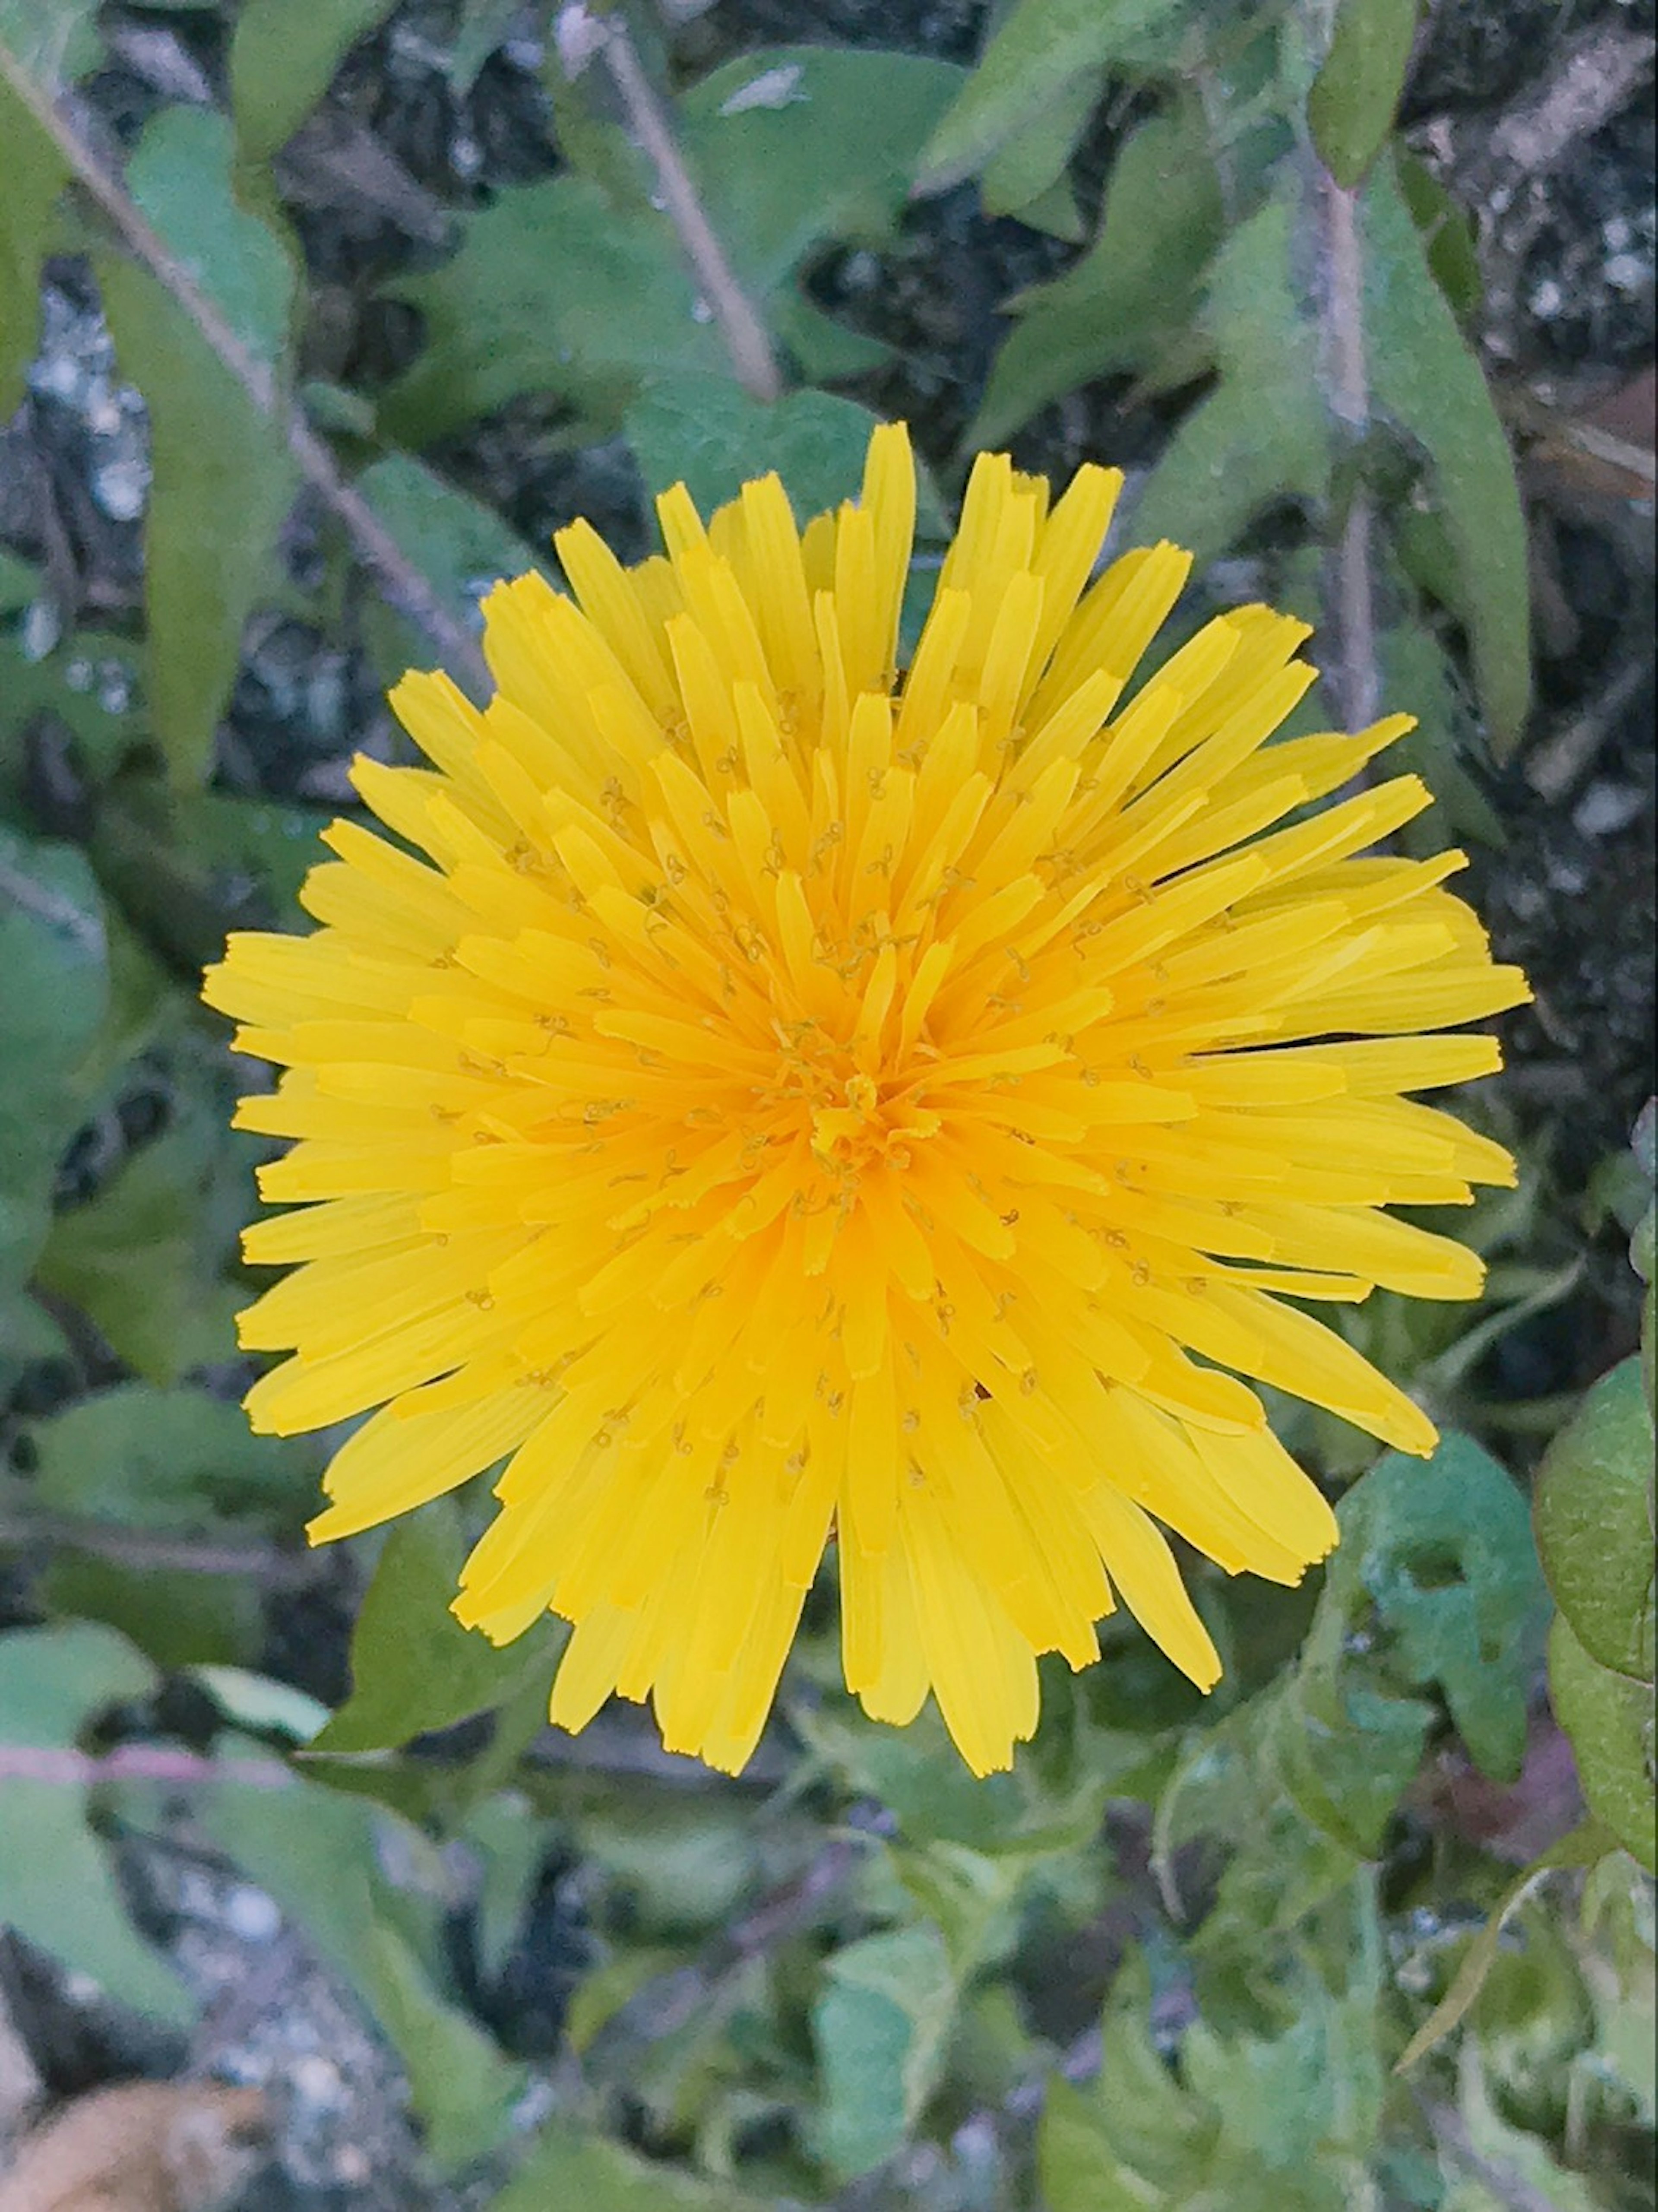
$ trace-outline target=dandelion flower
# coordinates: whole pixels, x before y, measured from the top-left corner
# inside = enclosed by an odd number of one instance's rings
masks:
[[[1096,566],[1121,477],[1084,466],[1060,500],[999,455],[980,459],[912,660],[896,665],[915,498],[906,433],[875,433],[859,499],[799,529],[775,477],[750,483],[705,526],[682,486],[658,502],[665,554],[627,570],[582,522],[556,539],[570,597],[533,574],[496,587],[483,609],[495,697],[476,710],[442,675],[409,675],[392,696],[429,768],[355,762],[355,787],[397,842],[343,819],[301,894],[313,934],[234,936],[206,992],[281,1081],[240,1107],[240,1125],[294,1142],[259,1179],[282,1212],[246,1232],[248,1261],[289,1270],[241,1318],[246,1347],[292,1352],[250,1392],[253,1425],[285,1435],[375,1410],[332,1459],[319,1540],[380,1523],[500,1464],[497,1514],[465,1565],[457,1615],[502,1642],[551,1610],[574,1624],[552,1694],[552,1719],[579,1729],[612,1692],[652,1701],[665,1744],[734,1771],[751,1753],[826,1545],[835,1540],[845,1680],[872,1717],[903,1724],[931,1692],[973,1771],[1004,1768],[1038,1718],[1037,1654],[1095,1660],[1097,1621],[1121,1602],[1198,1685],[1221,1670],[1163,1530],[1174,1530],[1224,1568],[1292,1583],[1337,1540],[1328,1504],[1271,1433],[1249,1379],[1297,1395],[1410,1453],[1433,1448],[1424,1413],[1303,1306],[1388,1289],[1438,1299],[1476,1297],[1482,1269],[1466,1249],[1382,1209],[1467,1202],[1473,1183],[1513,1181],[1503,1151],[1411,1095],[1496,1069],[1490,1037],[1443,1033],[1527,996],[1446,883],[1465,858],[1360,857],[1430,803],[1414,775],[1379,781],[1319,810],[1411,723],[1272,740],[1313,680],[1303,624],[1254,605],[1212,620],[1161,660],[1152,648],[1191,563],[1166,543]]]

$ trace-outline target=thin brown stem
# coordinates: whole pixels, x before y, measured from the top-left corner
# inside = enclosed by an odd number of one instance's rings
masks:
[[[72,1748],[0,1743],[0,1781],[34,1782],[58,1787],[88,1787],[115,1781],[144,1781],[182,1786],[216,1784],[269,1790],[287,1787],[292,1779],[288,1769],[275,1760],[218,1759],[180,1750],[143,1745],[126,1745],[97,1756]]]
[[[781,380],[770,341],[760,317],[738,281],[676,143],[667,118],[649,82],[622,17],[616,14],[603,23],[601,53],[633,133],[655,171],[664,210],[671,221],[726,347],[738,381],[755,398],[769,403],[781,395]]]
[[[148,222],[122,185],[108,173],[55,99],[35,82],[3,44],[0,42],[0,76],[52,140],[76,179],[102,212],[121,240],[189,317],[210,349],[258,408],[278,426],[301,474],[345,531],[358,557],[390,605],[422,629],[457,678],[484,697],[492,685],[478,643],[406,556],[363,497],[342,478],[331,453],[281,388],[274,372],[246,347],[207,294]]]
[[[1321,309],[1326,400],[1353,454],[1370,428],[1370,410],[1363,329],[1362,250],[1358,230],[1357,191],[1345,189],[1320,167],[1315,179],[1322,294]],[[1355,483],[1325,557],[1324,595],[1333,637],[1330,678],[1340,719],[1349,730],[1362,729],[1376,719],[1379,696],[1370,501],[1362,483]]]
[[[155,1530],[118,1527],[77,1515],[41,1510],[19,1495],[27,1486],[9,1484],[0,1489],[0,1508],[15,1507],[15,1511],[0,1510],[0,1550],[25,1550],[38,1547],[71,1551],[119,1565],[158,1571],[178,1571],[218,1576],[247,1574],[268,1587],[293,1587],[314,1578],[318,1567],[311,1555],[290,1554],[265,1545],[208,1542]]]

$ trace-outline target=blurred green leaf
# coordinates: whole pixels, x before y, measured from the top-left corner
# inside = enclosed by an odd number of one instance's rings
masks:
[[[899,2149],[934,2084],[955,2003],[955,1982],[938,1931],[922,1923],[864,1938],[835,1954],[826,1965],[826,1985],[812,2007],[811,2022],[823,2086],[823,2104],[816,2123],[819,2153],[836,2172],[847,2179],[867,2172]]]
[[[296,1528],[306,1489],[303,1455],[252,1434],[239,1408],[198,1391],[128,1384],[82,1400],[29,1431],[38,1463],[33,1489],[42,1507],[109,1526],[225,1540],[285,1523]],[[67,1544],[59,1549],[46,1568],[42,1595],[55,1611],[112,1622],[159,1664],[172,1666],[250,1658],[258,1649],[264,1618],[253,1574],[191,1571],[136,1558],[129,1563]]]
[[[1511,754],[1525,723],[1531,692],[1528,568],[1525,525],[1511,453],[1486,381],[1432,272],[1425,248],[1388,162],[1379,161],[1367,185],[1360,216],[1365,246],[1365,313],[1373,398],[1426,456],[1429,490],[1449,533],[1460,568],[1459,614],[1467,629],[1475,682],[1499,761]]]
[[[310,1747],[318,1753],[353,1753],[399,1747],[415,1736],[505,1704],[531,1676],[543,1676],[550,1687],[554,1658],[545,1631],[533,1629],[511,1644],[498,1649],[481,1634],[462,1627],[449,1611],[466,1548],[455,1503],[446,1497],[398,1521],[388,1532],[355,1623],[351,1640],[352,1692]]]
[[[1572,1745],[1586,1801],[1591,1811],[1649,1873],[1658,1872],[1658,1838],[1655,1838],[1655,1729],[1652,1682],[1602,1667],[1583,1647],[1564,1615],[1558,1615],[1549,1633],[1548,1653],[1550,1696],[1558,1720]]]
[[[42,1504],[133,1527],[200,1530],[204,1525],[296,1528],[307,1504],[306,1464],[312,1455],[304,1446],[252,1434],[239,1407],[200,1390],[126,1383],[88,1396],[28,1429],[36,1460],[34,1484]]]
[[[74,1127],[82,1064],[106,1009],[108,988],[106,940],[98,890],[82,857],[67,846],[27,843],[0,823],[0,1035],[6,1042],[0,1060],[0,1297],[19,1291],[35,1265],[48,1230],[54,1175]]]
[[[1418,0],[1341,0],[1330,49],[1308,98],[1308,117],[1318,152],[1338,185],[1350,190],[1360,182],[1390,133],[1404,84],[1416,30]]]
[[[580,2212],[760,2212],[760,2201],[726,2181],[714,2182],[642,2156],[615,2142],[559,2118],[543,2130],[517,2175],[489,2204],[489,2212],[549,2212],[552,2206],[580,2208]]]
[[[1394,2072],[1405,2073],[1456,2028],[1477,1998],[1496,1959],[1506,1923],[1547,1873],[1558,1869],[1594,1865],[1613,1847],[1612,1838],[1599,1821],[1591,1820],[1582,1823],[1531,1863],[1509,1887],[1465,1951],[1449,1990],[1413,2036],[1395,2063]]]
[[[918,179],[919,191],[938,192],[972,173],[1018,131],[1057,103],[1063,106],[1079,73],[1126,64],[1142,69],[1168,64],[1175,52],[1185,0],[1017,0],[986,48],[976,69],[926,143]]]
[[[0,1821],[0,1924],[11,1926],[68,1967],[88,1974],[117,2001],[175,2022],[188,2018],[191,2008],[184,1990],[157,1954],[134,1931],[104,1847],[86,1825],[88,1788],[82,1782],[39,1779],[14,1774],[5,1781],[5,1818]],[[65,1750],[92,1717],[110,1705],[149,1695],[154,1672],[122,1638],[108,1628],[79,1623],[43,1629],[10,1630],[0,1641],[0,1741],[49,1750]]]
[[[1193,550],[1199,565],[1224,551],[1262,509],[1284,499],[1322,500],[1327,488],[1331,462],[1330,431],[1318,380],[1317,336],[1300,296],[1294,272],[1295,185],[1286,180],[1264,208],[1233,230],[1211,264],[1203,318],[1219,370],[1218,387],[1182,421],[1151,476],[1133,516],[1137,543],[1169,538]]]
[[[1551,1445],[1538,1476],[1533,1510],[1538,1548],[1552,1592],[1578,1642],[1600,1665],[1651,1681],[1655,1668],[1655,1598],[1652,1501],[1654,1430],[1637,1358],[1622,1361],[1589,1390],[1577,1413]]]
[[[191,1114],[131,1156],[91,1200],[56,1217],[39,1266],[39,1282],[86,1314],[126,1364],[148,1382],[171,1385],[192,1367],[228,1354],[234,1345],[233,1316],[246,1294],[217,1279],[229,1255],[219,1206],[233,1177],[239,1188],[248,1181],[242,1154],[203,1114]],[[250,1196],[242,1218],[253,1212]]]
[[[521,12],[519,0],[460,0],[459,19],[449,52],[446,75],[452,89],[462,97],[471,92],[487,59],[505,42]]]
[[[869,438],[879,418],[855,402],[818,392],[796,392],[770,404],[751,399],[726,378],[697,376],[653,382],[628,410],[624,427],[647,485],[653,492],[683,480],[702,514],[737,496],[744,481],[774,471],[780,476],[799,522],[858,495]],[[935,495],[925,483],[918,494],[919,521],[925,533],[943,525]]]
[[[230,51],[231,98],[240,155],[249,162],[264,162],[286,143],[325,92],[348,49],[389,15],[396,0],[247,0],[238,15]]]
[[[443,2166],[463,2163],[497,2141],[523,2078],[479,2027],[444,1994],[396,1923],[401,1895],[390,1890],[380,1870],[380,1834],[397,1840],[402,1857],[422,1842],[416,1831],[391,1821],[367,1804],[294,1778],[288,1786],[263,1790],[226,1782],[202,1805],[203,1826],[222,1850],[270,1896],[352,1988],[383,2027],[408,2070],[416,2109],[426,2126],[433,2156]]]
[[[1422,160],[1400,147],[1393,157],[1400,192],[1421,236],[1432,276],[1461,325],[1469,328],[1484,302],[1484,285],[1472,223],[1467,213]]]
[[[1098,376],[1147,367],[1188,331],[1195,313],[1197,282],[1221,238],[1222,214],[1218,184],[1204,118],[1194,101],[1183,101],[1139,125],[1119,153],[1110,174],[1100,230],[1090,250],[1059,279],[1022,295],[1012,305],[1019,319],[999,349],[968,443],[996,444],[1049,401]]]
[[[101,51],[94,32],[99,0],[52,0],[44,6],[39,0],[0,0],[0,41],[32,80],[49,94],[85,75],[95,64]]]
[[[237,666],[242,625],[264,583],[276,538],[297,479],[282,427],[226,368],[185,312],[147,270],[116,254],[96,256],[100,289],[123,370],[143,392],[150,418],[153,481],[145,535],[150,706],[156,737],[174,780],[185,786],[201,779],[210,758],[214,731]],[[232,190],[230,126],[210,109],[170,106],[152,119],[128,168],[126,183],[141,210],[208,295],[237,339],[281,396],[293,301],[294,272],[286,250],[264,224],[239,207]]]
[[[0,125],[6,140],[4,190],[0,191],[0,422],[9,421],[25,396],[27,372],[38,343],[40,264],[49,249],[58,197],[69,176],[67,165],[53,142],[6,81],[0,75]],[[9,31],[15,31],[9,9],[0,13],[0,44],[9,44]]]
[[[410,1948],[391,1926],[377,1921],[368,1936],[375,1971],[374,2006],[408,2072],[413,2103],[422,2121],[427,2151],[441,2172],[468,2164],[495,2147],[506,2132],[510,2109],[525,2086],[524,2069],[507,2061],[491,2039],[460,2010],[440,2000]]]
[[[987,215],[1011,216],[1073,244],[1083,235],[1080,218],[1066,179],[1067,167],[1099,101],[1105,79],[1102,70],[1079,71],[1047,111],[1014,133],[985,166],[981,179],[981,199]]]

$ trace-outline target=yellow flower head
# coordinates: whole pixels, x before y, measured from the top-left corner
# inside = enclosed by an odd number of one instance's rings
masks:
[[[1430,803],[1409,775],[1310,812],[1411,724],[1269,742],[1313,680],[1301,623],[1253,605],[1210,622],[1160,664],[1147,656],[1190,567],[1171,544],[1127,552],[1090,581],[1121,477],[1084,466],[1059,502],[999,455],[980,459],[912,665],[896,665],[915,497],[907,434],[874,434],[860,500],[798,530],[777,479],[752,482],[704,527],[683,486],[659,501],[666,555],[626,571],[583,523],[556,541],[573,599],[532,574],[493,591],[483,608],[495,696],[478,712],[442,676],[410,675],[392,699],[430,769],[356,762],[355,787],[401,844],[341,820],[302,893],[314,934],[235,936],[206,996],[242,1022],[236,1045],[284,1068],[278,1088],[242,1102],[240,1126],[296,1140],[260,1183],[287,1211],[247,1231],[247,1259],[292,1269],[242,1316],[246,1347],[293,1352],[248,1396],[256,1428],[293,1433],[380,1407],[333,1458],[318,1540],[382,1522],[501,1462],[498,1515],[467,1562],[455,1612],[501,1642],[552,1609],[576,1624],[552,1694],[553,1720],[579,1729],[612,1692],[653,1702],[665,1743],[734,1771],[750,1755],[826,1543],[837,1542],[845,1678],[872,1717],[902,1724],[931,1692],[973,1770],[1004,1768],[1038,1719],[1037,1653],[1096,1658],[1096,1622],[1120,1601],[1200,1686],[1220,1670],[1158,1522],[1233,1571],[1291,1583],[1336,1540],[1328,1505],[1272,1436],[1246,1376],[1296,1394],[1413,1453],[1432,1448],[1430,1422],[1301,1302],[1362,1299],[1375,1284],[1432,1298],[1477,1295],[1478,1261],[1381,1208],[1458,1202],[1514,1173],[1503,1151],[1404,1094],[1465,1081],[1499,1065],[1489,1037],[1419,1033],[1485,1017],[1527,995],[1444,882],[1464,860],[1355,857]]]

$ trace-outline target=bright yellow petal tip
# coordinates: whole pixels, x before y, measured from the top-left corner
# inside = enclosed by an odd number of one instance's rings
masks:
[[[1059,501],[1000,456],[981,457],[914,654],[896,666],[916,496],[908,436],[896,424],[872,437],[861,499],[799,530],[777,480],[755,482],[705,525],[681,486],[659,502],[665,555],[625,571],[584,524],[557,539],[572,598],[531,575],[493,591],[483,610],[495,697],[478,712],[442,676],[407,677],[392,702],[431,769],[356,764],[356,787],[399,844],[342,821],[305,889],[309,937],[237,936],[205,991],[282,1078],[238,1120],[294,1143],[260,1184],[288,1212],[247,1231],[247,1258],[289,1270],[241,1318],[246,1346],[292,1352],[249,1395],[254,1425],[284,1434],[377,1410],[333,1458],[317,1540],[377,1524],[501,1463],[499,1514],[465,1566],[458,1616],[503,1641],[550,1608],[575,1623],[551,1703],[556,1722],[579,1729],[612,1693],[653,1701],[665,1743],[734,1771],[754,1747],[824,1546],[836,1536],[846,1677],[872,1716],[902,1723],[931,1692],[973,1770],[1004,1768],[1037,1723],[1036,1654],[1096,1657],[1095,1623],[1120,1600],[1201,1687],[1220,1669],[1162,1529],[1174,1529],[1224,1567],[1291,1583],[1337,1539],[1328,1504],[1272,1436],[1247,1376],[1297,1395],[1412,1452],[1433,1448],[1427,1417],[1300,1302],[1479,1295],[1479,1262],[1383,1207],[1457,1202],[1514,1173],[1501,1149],[1407,1095],[1492,1071],[1489,1037],[1422,1033],[1488,1018],[1527,995],[1443,881],[1462,861],[1360,857],[1429,803],[1415,777],[1377,782],[1316,811],[1409,723],[1272,741],[1310,682],[1303,626],[1255,606],[1223,616],[1160,664],[1151,648],[1191,565],[1174,546],[1130,551],[1093,574],[1121,477],[1085,467]]]

